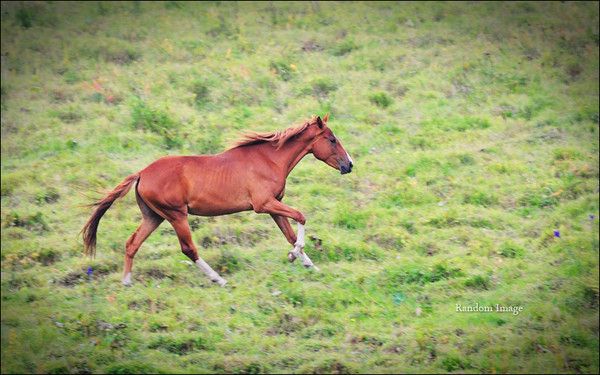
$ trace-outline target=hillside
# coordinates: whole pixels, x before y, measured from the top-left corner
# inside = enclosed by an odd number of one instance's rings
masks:
[[[280,373],[499,372],[598,373],[599,67],[598,3],[441,3],[227,2],[1,3],[1,351],[2,373]],[[220,153],[245,132],[280,130],[329,112],[329,125],[356,163],[352,174],[343,175],[308,155],[288,177],[285,202],[307,216],[307,252],[321,271],[316,273],[286,261],[290,246],[269,216],[248,212],[212,218],[190,217],[193,236],[203,258],[229,281],[227,288],[216,287],[185,260],[172,227],[164,222],[141,247],[133,268],[133,287],[120,285],[125,242],[142,218],[132,193],[112,206],[99,225],[97,258],[85,258],[79,232],[91,213],[88,205],[129,175],[163,156]],[[461,311],[462,307],[494,307],[498,304],[516,312]]]

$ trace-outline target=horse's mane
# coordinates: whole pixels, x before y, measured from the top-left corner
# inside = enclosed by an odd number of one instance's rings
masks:
[[[309,126],[316,123],[316,116],[299,126],[294,126],[281,131],[269,132],[253,132],[245,134],[237,141],[229,149],[250,145],[269,142],[273,144],[279,149],[291,138],[299,134]]]

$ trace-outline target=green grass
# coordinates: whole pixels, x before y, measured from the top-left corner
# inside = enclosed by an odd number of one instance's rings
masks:
[[[2,4],[1,169],[1,351],[2,373],[176,373],[503,372],[598,373],[598,165],[598,3],[261,3],[27,2]],[[174,231],[165,223],[147,240],[136,257],[131,289],[120,286],[125,241],[141,221],[133,193],[109,209],[99,228],[97,258],[84,258],[79,232],[91,212],[85,205],[152,161],[167,154],[218,153],[243,132],[279,130],[329,111],[330,126],[356,162],[353,173],[344,176],[308,155],[288,177],[285,202],[307,216],[307,252],[322,271],[316,274],[286,260],[290,246],[269,217],[249,212],[214,218],[189,218],[202,257],[229,280],[228,288],[214,287],[181,253]],[[455,305],[522,306],[520,314],[457,312]]]

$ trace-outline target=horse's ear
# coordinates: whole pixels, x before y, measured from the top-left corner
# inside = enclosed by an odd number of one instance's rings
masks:
[[[323,122],[320,116],[317,116],[316,121],[318,126],[322,129],[324,126]]]
[[[327,113],[323,118],[323,122],[326,122],[324,123],[328,122],[329,117],[329,113]]]

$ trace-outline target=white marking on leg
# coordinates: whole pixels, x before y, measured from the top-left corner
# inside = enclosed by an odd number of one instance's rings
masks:
[[[353,163],[353,161],[349,154],[347,152],[348,161],[349,159],[350,163],[354,164]]]
[[[303,224],[297,223],[297,240],[295,244],[295,247],[299,247],[304,248],[305,244],[305,239],[304,241],[305,233],[305,228]]]
[[[122,281],[123,285],[128,286],[132,285],[131,284],[131,271],[124,276],[124,277]]]
[[[292,262],[297,258],[301,259],[304,266],[308,268],[309,267],[314,267],[315,270],[319,270],[305,253],[303,249],[305,245],[305,228],[303,224],[297,223],[297,240],[292,251],[288,254],[288,258]]]
[[[302,262],[305,267],[308,268],[312,267],[313,268],[317,271],[319,271],[319,268],[315,265],[304,251],[301,251],[300,256],[302,258]]]
[[[198,258],[195,263],[208,277],[211,281],[216,282],[218,285],[223,286],[228,282],[224,279],[207,264],[203,259],[199,258]]]

